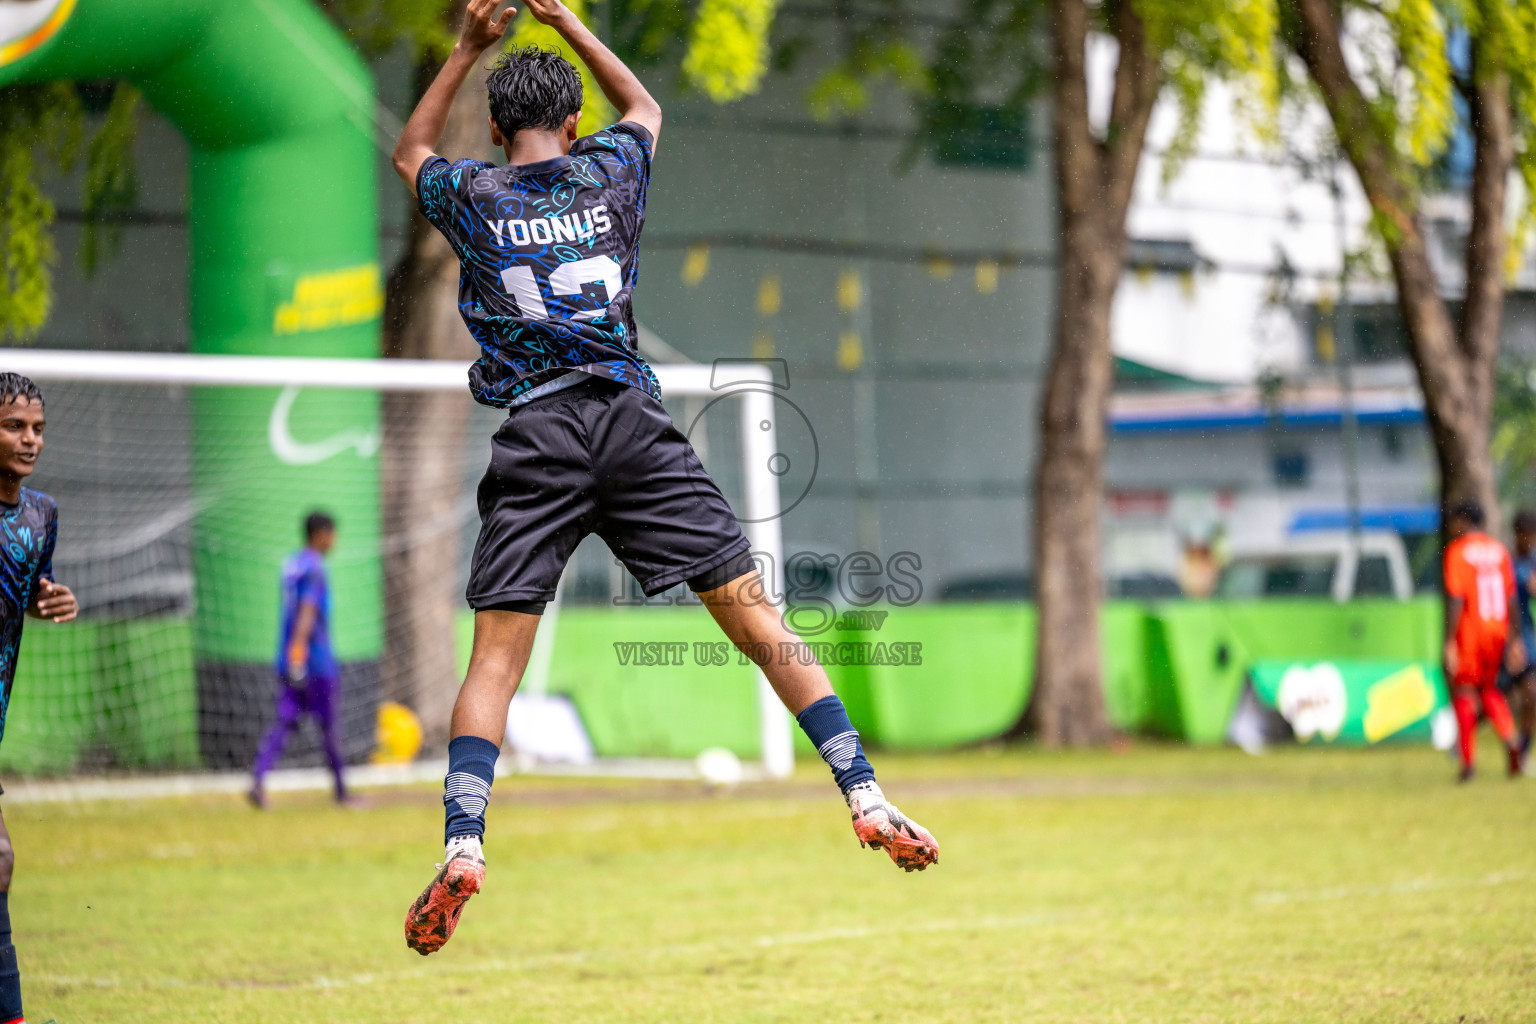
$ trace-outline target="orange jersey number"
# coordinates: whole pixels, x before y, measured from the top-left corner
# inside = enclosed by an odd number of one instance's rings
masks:
[[[1502,573],[1496,568],[1476,568],[1475,575],[1476,601],[1476,613],[1483,622],[1507,624],[1508,616],[1506,582]]]

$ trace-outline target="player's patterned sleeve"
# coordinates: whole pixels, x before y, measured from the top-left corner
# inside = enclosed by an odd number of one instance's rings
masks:
[[[654,139],[649,129],[637,122],[623,121],[615,124],[608,129],[616,149],[630,159],[634,160],[644,168],[648,180],[651,157],[654,146]]]
[[[42,543],[38,564],[38,569],[33,580],[32,589],[27,602],[29,608],[36,599],[42,578],[54,579],[52,561],[57,539],[57,506],[50,503],[45,536]]]
[[[572,149],[572,154],[587,153],[600,156],[599,165],[610,186],[625,184],[637,189],[637,205],[642,207],[649,182],[653,137],[648,129],[636,122],[620,122],[580,139]]]
[[[439,230],[457,251],[474,235],[467,198],[469,183],[475,173],[493,166],[482,161],[463,159],[451,162],[435,154],[424,161],[417,175],[417,191],[419,207],[424,217]]]

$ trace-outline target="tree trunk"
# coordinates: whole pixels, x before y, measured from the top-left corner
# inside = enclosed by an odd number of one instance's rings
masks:
[[[1492,408],[1505,292],[1504,266],[1508,242],[1504,220],[1508,183],[1514,160],[1514,150],[1509,77],[1502,70],[1490,69],[1485,41],[1473,42],[1471,57],[1473,81],[1468,97],[1475,148],[1470,227],[1465,260],[1466,296],[1459,337],[1461,353],[1468,363],[1469,386],[1481,458],[1474,466],[1477,475],[1459,485],[1483,502],[1491,523],[1498,523],[1497,482],[1490,449]]]
[[[464,601],[456,583],[462,557],[462,530],[457,510],[463,493],[463,455],[470,400],[465,393],[385,393],[384,400],[383,487],[385,539],[386,651],[384,666],[385,692],[411,705],[421,720],[427,748],[445,746],[459,681],[455,656],[453,622]],[[459,263],[447,241],[413,208],[408,246],[386,283],[385,356],[397,358],[474,359],[478,353],[457,309]],[[478,155],[489,146],[483,69],[471,75],[455,100],[439,151],[451,157]],[[434,77],[439,65],[428,60],[418,70],[418,97]],[[463,4],[452,13],[457,24]]]
[[[1059,270],[1053,352],[1041,414],[1040,451],[1036,467],[1033,547],[1038,611],[1034,689],[1030,704],[1010,735],[1033,729],[1050,746],[1099,744],[1111,736],[1103,702],[1099,615],[1101,593],[1100,536],[1107,407],[1113,381],[1109,318],[1126,251],[1126,217],[1150,115],[1160,85],[1158,66],[1133,5],[1124,0],[1114,10],[1115,35],[1121,46],[1105,140],[1095,139],[1089,120],[1084,50],[1090,13],[1083,0],[1056,0],[1053,27],[1055,105],[1054,150],[1059,212]]]
[[[1101,237],[1091,216],[1068,217],[1064,210],[1054,354],[1049,370],[1041,417],[1040,452],[1036,467],[1033,547],[1038,608],[1033,725],[1045,744],[1077,746],[1102,743],[1109,735],[1102,694],[1099,607],[1101,590],[1100,533],[1107,404],[1112,385],[1109,311],[1121,267],[1123,247]]]
[[[1459,327],[1454,321],[1434,275],[1418,213],[1418,197],[1409,183],[1416,177],[1392,144],[1374,125],[1370,107],[1347,68],[1335,10],[1329,0],[1287,0],[1297,28],[1291,44],[1321,92],[1344,149],[1375,212],[1387,226],[1385,240],[1398,292],[1398,302],[1424,398],[1427,418],[1441,473],[1442,504],[1470,498],[1480,501],[1494,524],[1498,519],[1496,479],[1489,445],[1493,382],[1503,304],[1504,203],[1513,152],[1508,76],[1488,66],[1486,48],[1474,42],[1469,99],[1475,143],[1471,228],[1466,257],[1466,307]]]

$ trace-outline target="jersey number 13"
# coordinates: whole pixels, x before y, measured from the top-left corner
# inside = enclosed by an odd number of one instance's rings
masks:
[[[602,314],[622,288],[622,270],[610,256],[602,255],[560,264],[548,277],[550,293],[557,296],[581,294],[583,285],[602,283],[606,295],[604,309],[573,313],[574,319],[590,319]],[[505,291],[515,299],[523,316],[531,319],[550,320],[532,267],[516,266],[502,270],[500,275]]]

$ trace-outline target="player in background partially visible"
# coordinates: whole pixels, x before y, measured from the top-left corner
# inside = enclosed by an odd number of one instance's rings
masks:
[[[1515,595],[1515,576],[1510,556],[1502,544],[1483,531],[1484,513],[1479,503],[1466,499],[1451,506],[1447,526],[1451,540],[1444,554],[1445,612],[1444,671],[1459,729],[1460,781],[1467,782],[1474,776],[1475,732],[1478,720],[1478,701],[1506,748],[1510,777],[1520,774],[1521,760],[1514,724],[1507,704],[1498,687],[1499,671],[1507,664],[1517,670],[1525,668],[1526,655],[1518,629],[1511,629],[1510,604]]]
[[[349,800],[344,781],[344,765],[338,735],[339,664],[333,652],[329,635],[330,595],[324,559],[335,543],[336,527],[333,517],[318,511],[307,516],[304,525],[306,546],[288,558],[282,569],[280,634],[276,666],[279,688],[276,700],[277,718],[262,741],[253,770],[254,782],[249,797],[255,807],[266,809],[265,776],[281,756],[286,743],[305,712],[314,716],[320,728],[324,749],[334,776],[334,795],[339,804]]]
[[[558,0],[525,0],[530,15],[559,32],[621,115],[617,123],[582,138],[578,132],[584,89],[575,67],[555,53],[526,47],[502,54],[488,78],[490,140],[504,152],[506,165],[435,154],[454,97],[483,52],[500,43],[515,11],[498,14],[504,0],[469,0],[459,42],[406,124],[394,154],[394,168],[417,196],[422,213],[451,243],[461,262],[459,309],[483,353],[468,381],[477,401],[510,411],[491,443],[491,463],[477,493],[482,522],[466,594],[476,614],[470,665],[453,711],[445,792],[445,855],[437,874],[407,912],[407,944],[424,955],[441,948],[485,878],[484,818],[509,705],[528,662],[540,615],[581,537],[597,533],[651,596],[686,581],[734,644],[757,655],[765,676],[829,766],[844,796],[856,838],[910,872],[937,862],[938,842],[885,799],[843,705],[816,661],[769,601],[739,523],[688,441],[665,412],[655,376],[638,352],[632,306],[652,160],[662,119],[660,107],[633,73]],[[764,822],[760,841],[793,856],[794,838]]]
[[[1532,598],[1536,593],[1536,512],[1527,509],[1517,512],[1513,522],[1515,549],[1514,567],[1519,635],[1525,658],[1523,666],[1512,665],[1508,677],[1510,682],[1509,691],[1518,703],[1519,749],[1522,762],[1528,757],[1533,734],[1536,730],[1536,624],[1532,612]]]
[[[43,397],[33,381],[16,373],[0,373],[0,675],[3,679],[3,694],[0,698],[0,738],[4,730],[25,617],[45,618],[59,624],[76,618],[79,605],[69,588],[53,580],[52,563],[57,534],[57,508],[50,496],[23,486],[23,481],[32,474],[42,450],[45,422]],[[0,1024],[24,1024],[17,956],[11,934],[8,900],[14,857],[9,834],[0,815]]]

